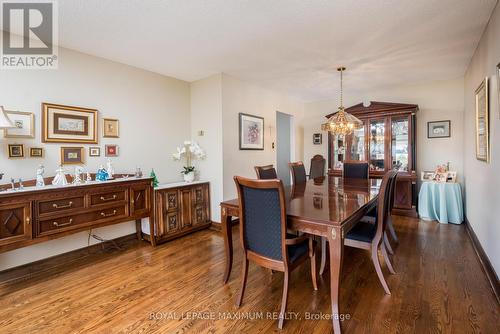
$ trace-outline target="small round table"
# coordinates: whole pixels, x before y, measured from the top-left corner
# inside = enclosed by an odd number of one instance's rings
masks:
[[[463,221],[463,205],[461,188],[459,183],[449,183],[427,182],[423,182],[420,189],[419,196],[418,210],[420,217],[425,220],[436,220],[441,223],[448,224],[446,223],[461,224]]]

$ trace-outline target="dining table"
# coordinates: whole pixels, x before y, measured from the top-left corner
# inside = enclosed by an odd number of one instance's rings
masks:
[[[330,291],[333,327],[334,333],[341,333],[340,319],[344,318],[339,310],[339,294],[341,282],[341,274],[344,246],[344,239],[349,231],[367,212],[373,208],[376,204],[381,183],[381,179],[372,178],[368,179],[352,179],[333,176],[326,176],[285,187],[287,222],[287,229],[326,238],[328,242],[330,277]],[[231,273],[233,258],[232,228],[234,219],[239,217],[240,213],[238,198],[220,202],[222,231],[224,240],[225,252],[225,270],[222,283],[227,284]]]

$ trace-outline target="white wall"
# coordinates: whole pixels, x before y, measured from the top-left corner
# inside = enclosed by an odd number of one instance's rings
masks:
[[[46,176],[53,175],[60,158],[60,147],[69,144],[41,144],[41,102],[48,102],[94,108],[99,109],[99,118],[107,117],[120,119],[120,139],[101,138],[101,128],[99,128],[99,145],[85,145],[86,164],[91,171],[95,171],[100,163],[105,163],[104,144],[118,144],[120,148],[120,157],[112,159],[117,172],[131,172],[139,165],[146,174],[154,167],[160,182],[180,180],[181,163],[172,161],[171,156],[176,146],[182,143],[190,133],[190,87],[189,83],[80,53],[60,48],[59,53],[59,70],[15,70],[1,71],[0,80],[0,103],[8,110],[15,110],[35,112],[36,139],[14,140],[0,137],[0,170],[4,172],[7,180],[11,177],[29,179],[34,178],[37,165],[41,163],[45,164]],[[87,233],[83,232],[74,235],[5,253],[0,254],[0,270],[72,250],[87,246]],[[46,150],[44,159],[29,158],[14,160],[8,159],[7,150],[7,143],[24,143],[26,148],[40,146]],[[135,232],[135,223],[126,223],[99,229],[94,232],[106,238],[114,238]],[[98,158],[88,158],[88,146],[100,146],[102,156]]]
[[[301,125],[303,114],[303,103],[280,93],[262,88],[237,79],[223,73],[222,80],[223,138],[223,195],[224,199],[236,198],[236,188],[232,177],[236,175],[255,178],[254,165],[276,164],[276,152],[272,147],[272,142],[276,140],[276,110],[294,116],[295,143],[291,143],[296,160],[302,160],[303,154],[303,130]],[[264,117],[265,132],[264,137],[265,148],[263,151],[257,150],[239,150],[238,132],[239,134],[238,119],[238,113],[245,113]]]
[[[500,60],[500,6],[497,5],[475,53],[470,63],[465,76],[465,103],[463,153],[464,160],[466,199],[466,215],[481,244],[497,273],[500,272],[500,244],[497,240],[500,236],[500,196],[499,192],[500,186],[500,124],[499,89],[495,69]],[[489,77],[490,136],[491,158],[489,163],[477,160],[475,148],[476,139],[475,120],[475,91],[485,77]]]
[[[217,74],[213,76],[191,83],[191,128],[192,138],[197,141],[206,153],[206,159],[195,163],[198,170],[200,179],[206,180],[210,181],[211,209],[211,220],[220,222],[220,209],[219,204],[223,199],[223,159],[222,140],[223,136],[222,121],[222,74]],[[197,135],[200,130],[204,132],[203,136]]]
[[[426,170],[434,170],[436,165],[445,163],[449,161],[452,169],[457,171],[460,180],[463,176],[462,149],[463,135],[463,112],[464,108],[463,101],[463,77],[452,80],[433,82],[419,85],[401,86],[371,92],[364,95],[350,95],[347,87],[345,106],[350,106],[365,101],[397,102],[404,103],[418,104],[420,109],[417,114],[417,171]],[[334,99],[330,100],[314,102],[305,104],[304,121],[304,158],[307,164],[315,154],[321,154],[327,158],[327,134],[321,131],[320,125],[327,120],[324,116],[337,110],[339,100]],[[451,138],[427,139],[427,121],[451,120]],[[313,133],[323,133],[323,145],[313,145],[312,141]]]

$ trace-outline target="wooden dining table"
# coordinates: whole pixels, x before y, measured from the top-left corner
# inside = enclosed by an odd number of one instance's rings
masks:
[[[285,187],[288,228],[292,230],[327,238],[329,247],[330,269],[330,288],[333,328],[335,333],[341,333],[339,303],[339,294],[344,242],[344,237],[355,224],[372,208],[376,205],[376,201],[381,183],[381,179],[350,179],[331,176],[327,176],[291,186]],[[228,281],[232,269],[233,253],[232,228],[233,218],[238,218],[240,213],[238,199],[234,199],[221,202],[221,221],[225,247],[226,263],[223,280],[224,284]]]

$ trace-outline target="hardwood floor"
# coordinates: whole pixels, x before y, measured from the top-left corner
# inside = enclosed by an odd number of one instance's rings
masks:
[[[278,315],[281,299],[283,274],[270,272],[250,263],[248,282],[242,307],[238,309],[233,305],[240,285],[241,253],[239,242],[235,242],[235,265],[228,285],[221,284],[224,268],[223,239],[218,232],[205,230],[159,246],[155,249],[145,242],[129,242],[126,250],[80,256],[60,269],[46,271],[26,281],[1,284],[11,274],[0,272],[0,333],[243,333],[257,333],[278,332],[277,321],[267,316]],[[391,275],[384,269],[392,295],[385,295],[373,268],[368,252],[346,248],[342,277],[341,311],[351,318],[342,322],[343,333],[496,333],[500,330],[499,307],[476,256],[463,226],[445,225],[398,217],[395,224],[401,244],[395,248],[396,256],[393,263],[398,274]],[[329,299],[328,272],[318,279],[319,290],[314,293],[310,279],[310,266],[306,263],[291,274],[288,310],[291,318],[285,322],[282,333],[327,333],[332,331],[331,322],[327,320],[306,320],[307,312],[315,316],[328,315],[330,308]],[[235,228],[233,238],[239,237]]]

